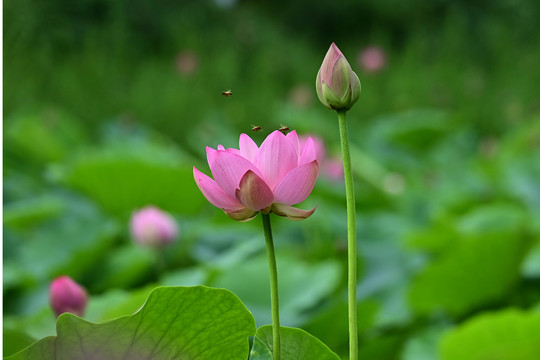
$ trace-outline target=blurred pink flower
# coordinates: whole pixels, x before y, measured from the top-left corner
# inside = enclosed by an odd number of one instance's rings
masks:
[[[323,139],[318,136],[319,135],[310,134],[309,137],[313,140],[315,146],[315,150],[317,155],[317,159],[320,166],[320,171],[323,176],[332,180],[342,180],[344,174],[342,161],[338,158],[334,157],[327,157],[327,153],[325,144]],[[301,136],[299,139],[300,144],[305,144],[308,138],[308,136]]]
[[[304,108],[310,105],[313,101],[312,88],[305,85],[296,85],[291,91],[289,95],[290,100],[296,107]]]
[[[266,213],[272,212],[294,220],[299,220],[307,218],[314,212],[315,208],[305,211],[291,206],[306,200],[313,188],[319,171],[314,141],[309,138],[302,146],[299,142],[297,132],[293,131],[285,135],[278,131],[273,131],[264,141],[259,148],[247,134],[241,134],[239,142],[239,149],[230,148],[226,149],[220,144],[217,150],[207,147],[207,158],[214,180],[202,173],[194,167],[193,171],[196,184],[210,203],[226,212],[228,216],[235,220],[242,221],[248,221],[255,217],[259,211]]]
[[[67,312],[72,313],[78,316],[83,316],[87,303],[88,297],[85,289],[74,281],[68,276],[60,276],[53,280],[50,286],[50,304],[57,317],[61,314]]]
[[[197,70],[198,66],[198,57],[196,53],[189,50],[180,52],[177,56],[176,61],[176,68],[179,73],[183,75],[189,75],[193,73]]]
[[[387,60],[387,56],[385,51],[381,48],[377,46],[370,46],[363,49],[358,55],[357,59],[359,66],[368,72],[374,73],[382,70],[386,66]]]
[[[324,162],[322,171],[325,176],[330,179],[335,181],[339,181],[344,179],[344,170],[342,160],[338,157],[334,157],[328,158]]]
[[[174,218],[167,213],[154,206],[148,206],[132,214],[131,222],[131,232],[134,239],[138,244],[153,246],[162,246],[171,243],[177,238],[178,232],[178,228]]]

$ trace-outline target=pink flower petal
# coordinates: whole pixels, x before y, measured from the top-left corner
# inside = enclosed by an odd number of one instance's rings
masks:
[[[298,165],[300,166],[313,161],[314,160],[319,160],[316,147],[314,140],[310,137],[309,137],[306,142],[302,150],[302,152],[299,159],[299,163]]]
[[[313,214],[317,206],[310,210],[304,210],[292,207],[284,204],[274,203],[272,206],[271,212],[272,212],[280,216],[286,217],[292,220],[301,220],[305,219]]]
[[[219,208],[226,209],[236,209],[241,208],[244,206],[234,198],[225,193],[214,180],[209,177],[194,167],[193,170],[194,178],[197,185],[203,194],[210,203]]]
[[[231,197],[235,197],[235,192],[239,184],[241,179],[248,170],[252,170],[260,177],[262,177],[261,172],[250,162],[242,156],[225,151],[217,151],[213,157],[213,162],[209,164],[213,176],[216,182],[223,191]]]
[[[252,171],[247,171],[245,175],[242,178],[239,184],[239,189],[236,190],[236,199],[239,201],[249,209],[256,211],[259,211],[268,207],[272,204],[274,197],[272,192],[266,183],[257,175]]]
[[[286,174],[275,188],[274,191],[274,202],[290,205],[293,205],[304,201],[312,191],[318,175],[319,167],[317,161],[314,160],[293,170]]]
[[[268,186],[273,189],[283,176],[293,169],[298,166],[298,158],[292,145],[282,133],[276,130],[268,136],[262,144],[254,158],[254,162],[257,168],[261,171]]]
[[[259,212],[255,211],[245,208],[244,208],[234,211],[225,211],[228,216],[232,219],[237,221],[246,222],[252,220],[258,213]]]
[[[240,155],[252,162],[258,149],[258,147],[254,141],[246,134],[242,133],[240,136],[239,143]]]
[[[324,59],[320,69],[322,82],[326,83],[331,89],[333,85],[332,81],[333,79],[333,72],[336,62],[342,57],[344,57],[342,53],[336,45],[332,43]]]
[[[299,139],[296,130],[293,130],[286,135],[286,137],[291,143],[291,144],[295,150],[298,157],[300,157],[300,152]]]
[[[211,168],[213,163],[217,152],[218,151],[208,146],[206,147],[207,161]]]
[[[237,155],[242,156],[239,150],[234,148],[227,148],[226,151]]]
[[[217,150],[224,151],[225,151],[225,149],[223,145],[219,144]]]

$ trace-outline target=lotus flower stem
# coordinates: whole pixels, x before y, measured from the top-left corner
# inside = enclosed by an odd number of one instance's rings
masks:
[[[280,335],[279,306],[278,287],[278,280],[277,267],[273,241],[270,219],[270,214],[266,214],[262,213],[263,226],[265,235],[270,276],[271,296],[272,325],[273,333],[273,360],[280,360],[281,356]]]
[[[358,360],[358,338],[357,301],[357,261],[356,238],[356,224],[354,187],[349,146],[348,133],[346,119],[346,111],[337,111],[339,123],[345,182],[347,213],[348,243],[348,297],[349,341],[349,360]]]

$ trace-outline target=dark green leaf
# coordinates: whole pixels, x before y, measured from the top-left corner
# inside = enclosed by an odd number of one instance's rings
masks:
[[[477,316],[460,326],[448,332],[442,339],[439,350],[442,360],[473,360],[496,359],[527,360],[540,359],[540,314],[513,309],[509,309],[498,312],[483,314]]]
[[[158,206],[170,212],[184,214],[196,212],[206,201],[196,186],[193,177],[192,164],[182,164],[167,153],[162,152],[154,147],[150,147],[147,153],[128,149],[121,151],[114,149],[107,151],[84,153],[75,160],[68,169],[65,179],[70,186],[86,194],[96,201],[108,211],[116,215],[124,215],[129,214],[135,209],[151,204]]]
[[[14,330],[3,328],[3,356],[8,356],[13,354],[25,348],[36,341],[28,335],[22,332]]]
[[[445,256],[429,265],[415,280],[410,290],[410,300],[414,309],[421,313],[428,313],[435,310],[446,310],[454,314],[460,314],[474,307],[502,296],[519,277],[521,263],[530,243],[525,235],[517,233],[503,232],[496,234],[489,234],[470,236],[456,241],[456,245]]]

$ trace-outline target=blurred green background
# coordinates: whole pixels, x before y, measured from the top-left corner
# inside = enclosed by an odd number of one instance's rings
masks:
[[[193,183],[192,166],[207,172],[205,146],[236,146],[240,132],[247,132],[259,143],[282,123],[302,134],[317,134],[325,141],[329,157],[339,155],[336,115],[319,104],[314,89],[315,76],[331,41],[336,41],[362,82],[362,97],[348,114],[356,185],[360,269],[358,296],[362,359],[540,359],[540,58],[540,2],[521,0],[306,1],[214,1],[8,0],[4,2],[4,150],[3,284],[5,340],[36,338],[55,333],[53,313],[48,306],[48,285],[53,277],[66,273],[85,286],[92,295],[86,318],[95,322],[135,312],[155,285],[205,285],[229,288],[241,298],[261,326],[270,323],[267,269],[260,220],[237,224],[207,202]],[[282,325],[303,327],[345,358],[347,353],[345,201],[342,182],[321,174],[312,196],[301,207],[319,206],[313,217],[299,223],[273,217],[280,275]],[[134,244],[128,231],[131,212],[152,203],[176,216],[181,232],[178,241],[166,250],[164,266],[159,265],[159,254]],[[362,61],[364,49],[376,47],[384,56],[377,70]],[[261,125],[263,131],[251,133],[252,125]],[[220,92],[230,89],[233,95],[225,99]]]

